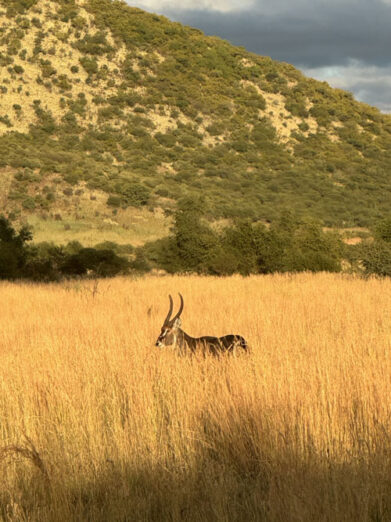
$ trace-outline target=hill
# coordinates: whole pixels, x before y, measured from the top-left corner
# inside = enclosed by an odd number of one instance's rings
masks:
[[[242,217],[273,221],[283,208],[293,209],[298,215],[319,218],[327,226],[365,226],[388,213],[391,188],[391,117],[355,100],[351,94],[303,76],[295,67],[247,52],[218,38],[205,36],[199,31],[128,6],[122,2],[107,0],[10,0],[0,2],[0,194],[2,205],[12,219],[30,219],[42,232],[67,230],[72,237],[84,237],[82,232],[94,226],[110,232],[110,239],[124,240],[132,232],[152,239],[167,232],[165,216],[171,213],[180,197],[201,194],[210,219]]]

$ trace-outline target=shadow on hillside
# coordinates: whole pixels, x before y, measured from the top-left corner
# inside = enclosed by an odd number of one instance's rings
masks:
[[[169,440],[165,441],[162,450],[166,456],[166,461],[157,466],[143,456],[138,467],[106,460],[90,481],[76,476],[62,480],[58,477],[50,492],[46,492],[38,503],[27,496],[21,507],[28,520],[143,521],[281,521],[387,521],[391,519],[391,455],[388,448],[380,453],[371,453],[344,463],[337,463],[326,456],[320,458],[310,446],[298,455],[290,444],[268,447],[259,436],[254,438],[256,432],[251,416],[243,422],[231,425],[228,432],[223,431],[218,422],[204,414],[200,420],[201,429],[194,444],[194,453],[182,457],[174,452]],[[0,513],[5,520],[10,508],[2,504]],[[264,440],[273,440],[266,427]]]

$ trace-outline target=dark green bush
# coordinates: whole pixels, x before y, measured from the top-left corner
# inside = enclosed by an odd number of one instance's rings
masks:
[[[148,203],[150,195],[150,191],[143,185],[137,182],[132,182],[128,180],[124,180],[115,185],[115,189],[121,198],[121,203],[127,206],[136,206],[136,207],[145,205]],[[110,203],[107,203],[114,207],[113,203],[113,199],[111,199]]]
[[[97,73],[98,71],[98,64],[95,58],[82,57],[79,61],[82,66],[88,74],[88,75],[92,75]]]
[[[27,250],[26,243],[32,239],[31,230],[26,226],[22,227],[19,232],[14,229],[7,218],[0,214],[0,279],[14,279],[20,277],[25,266],[27,255]]]
[[[15,65],[14,68],[15,73],[18,74],[23,74],[24,70],[24,68],[23,67],[19,65]]]
[[[118,254],[130,254],[134,252],[134,248],[132,245],[128,244],[118,244],[114,242],[110,241],[105,241],[95,245],[94,248],[98,250],[111,250]]]
[[[175,135],[169,133],[163,134],[159,132],[155,134],[155,138],[159,143],[165,147],[173,147],[176,143],[177,139],[176,139]]]
[[[134,260],[130,262],[130,268],[138,272],[145,273],[150,271],[151,269],[151,265],[147,258],[146,254],[142,248],[137,248],[136,253]]]
[[[119,196],[114,195],[110,195],[107,200],[107,205],[114,207],[120,207],[122,202],[122,198]]]
[[[389,217],[378,222],[374,228],[374,240],[365,242],[361,245],[360,252],[363,266],[367,275],[387,276],[391,277],[391,218]]]
[[[66,256],[63,247],[57,246],[52,243],[46,242],[30,246],[27,252],[27,259],[22,274],[23,277],[34,281],[41,281],[45,282],[62,280],[63,276],[61,269]]]
[[[391,242],[379,239],[371,243],[365,243],[361,248],[361,257],[364,268],[367,275],[374,275],[391,277]]]
[[[388,217],[378,222],[374,228],[374,236],[376,240],[384,241],[391,244],[391,217]]]
[[[92,248],[83,248],[78,252],[66,257],[61,267],[61,274],[73,276],[84,276],[88,274],[100,277],[110,277],[126,270],[128,266],[128,262],[124,259],[118,256],[111,250],[103,250]]]
[[[36,206],[35,203],[34,198],[30,197],[26,197],[22,202],[22,206],[27,210],[34,210]]]

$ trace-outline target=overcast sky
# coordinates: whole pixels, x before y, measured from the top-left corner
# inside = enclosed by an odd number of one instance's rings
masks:
[[[219,36],[258,54],[293,64],[309,76],[326,81],[333,86],[349,90],[360,100],[376,106],[384,112],[391,112],[391,0],[180,0],[127,0],[130,5],[163,15],[171,19],[200,29],[209,35]]]

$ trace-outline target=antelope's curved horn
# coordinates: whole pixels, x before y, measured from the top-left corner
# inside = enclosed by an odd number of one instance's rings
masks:
[[[173,300],[171,295],[169,295],[170,305],[168,313],[165,319],[163,324],[165,325],[166,324],[170,321],[170,317],[172,313],[173,309]]]
[[[178,312],[172,320],[173,321],[174,321],[180,317],[182,313],[184,305],[184,301],[182,296],[179,292],[180,302],[180,307]]]

